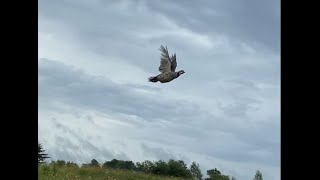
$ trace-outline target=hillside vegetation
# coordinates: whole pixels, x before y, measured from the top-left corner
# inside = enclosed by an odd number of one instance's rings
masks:
[[[182,180],[187,178],[168,177],[156,175],[133,171],[107,168],[95,167],[87,167],[65,166],[57,166],[53,165],[39,164],[38,169],[38,180]]]
[[[142,162],[134,162],[126,160],[121,160],[113,159],[110,161],[106,161],[101,165],[96,159],[92,159],[90,163],[86,163],[79,166],[79,165],[73,162],[66,162],[63,160],[52,161],[49,163],[44,161],[50,158],[43,148],[41,144],[38,144],[38,180],[236,180],[236,178],[231,176],[222,174],[217,168],[210,169],[206,172],[208,177],[204,178],[199,165],[195,161],[189,166],[182,160],[177,160],[171,159],[167,161],[160,160],[156,161],[152,161],[146,160]],[[257,170],[253,180],[263,180],[262,173]]]

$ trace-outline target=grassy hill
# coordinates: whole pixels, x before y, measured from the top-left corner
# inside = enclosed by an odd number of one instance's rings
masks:
[[[61,166],[61,167],[57,166],[40,164],[38,167],[38,180],[183,180],[182,178],[166,177],[137,172],[125,170],[108,169],[104,168],[96,167],[86,167],[82,168],[76,167]]]

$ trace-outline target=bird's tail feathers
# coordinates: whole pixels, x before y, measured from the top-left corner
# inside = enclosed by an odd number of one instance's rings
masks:
[[[154,77],[150,77],[148,78],[149,82],[154,82],[154,83],[158,81],[157,76],[152,76]]]

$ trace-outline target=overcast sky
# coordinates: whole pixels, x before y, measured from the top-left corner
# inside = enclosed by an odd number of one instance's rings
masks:
[[[38,28],[39,56],[38,64],[39,102],[38,110],[39,120],[39,140],[43,145],[52,160],[61,159],[85,164],[95,157],[101,164],[114,158],[131,161],[181,159],[189,165],[194,161],[200,164],[203,175],[208,169],[217,168],[224,174],[233,176],[240,180],[252,179],[257,169],[261,171],[266,180],[280,180],[280,0],[186,0],[182,1],[112,0],[39,0],[39,24]],[[167,84],[151,83],[147,81],[149,76],[157,75],[160,61],[160,45],[167,46],[170,54],[177,53],[178,70],[183,69],[186,73],[177,79]]]

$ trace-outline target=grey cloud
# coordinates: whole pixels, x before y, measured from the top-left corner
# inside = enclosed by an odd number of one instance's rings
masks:
[[[178,160],[182,160],[186,163],[188,164],[190,163],[190,159],[183,155],[179,154],[179,152],[174,152],[167,151],[162,148],[158,147],[151,147],[143,143],[141,145],[142,149],[146,155],[146,156],[153,157],[154,157],[158,160],[160,160],[167,161],[171,159]]]
[[[170,159],[175,159],[175,155],[171,154],[173,153],[167,152],[161,148],[152,148],[144,144],[141,144],[141,146],[143,150],[145,155],[149,157],[155,157],[157,159],[164,160],[166,161]]]
[[[271,48],[279,51],[279,41],[280,37],[279,28],[280,20],[278,16],[280,9],[280,1],[275,0],[271,1],[259,1],[259,2],[252,0],[226,1],[197,1],[193,0],[191,1],[180,2],[166,1],[148,3],[151,8],[164,13],[174,19],[180,24],[201,33],[206,33],[215,32],[224,33],[226,32],[234,37],[243,38],[243,40],[258,41],[263,42]]]
[[[261,103],[261,101],[256,100],[256,99],[239,97],[234,99],[237,101],[233,104],[225,106],[221,106],[220,104],[220,109],[228,116],[232,116],[240,118],[248,118],[247,115],[248,111],[254,111],[258,108],[255,108],[255,105]]]
[[[107,112],[111,111],[116,112],[121,112],[127,114],[132,114],[143,118],[149,121],[159,118],[167,120],[172,120],[173,117],[178,116],[183,113],[186,119],[191,119],[196,117],[196,114],[200,114],[202,113],[197,105],[184,101],[171,101],[161,98],[161,92],[156,91],[157,94],[152,95],[136,93],[132,90],[137,89],[137,86],[133,88],[127,85],[119,85],[107,79],[98,79],[95,77],[87,75],[81,71],[68,66],[64,66],[60,63],[53,61],[43,59],[39,64],[39,76],[43,77],[43,81],[39,80],[40,87],[46,87],[46,90],[39,88],[39,96],[42,98],[51,98],[58,99],[63,102],[68,103],[75,104],[84,108],[98,109],[103,112]],[[139,88],[150,92],[150,88],[145,88],[141,86]],[[192,111],[199,111],[196,113],[190,111]]]
[[[55,135],[54,142],[53,141],[54,147],[49,152],[53,160],[62,159],[67,161],[71,161],[75,162],[79,164],[91,162],[89,161],[94,158],[98,160],[100,163],[104,163],[105,161],[110,160],[114,158],[123,159],[125,160],[130,159],[122,152],[114,152],[110,151],[105,147],[99,147],[90,142],[95,140],[81,136],[81,132],[77,132],[77,131],[67,126],[62,124],[56,119],[54,119],[54,124],[57,129],[62,131],[59,135]],[[96,138],[98,137],[93,137]]]
[[[179,68],[192,67],[198,69],[202,69],[202,73],[197,73],[191,68],[188,72],[194,75],[189,78],[211,80],[212,75],[208,76],[208,72],[216,72],[216,76],[224,76],[228,73],[242,78],[253,78],[259,80],[267,80],[279,76],[279,71],[272,63],[260,66],[258,65],[254,67],[246,65],[238,66],[239,55],[230,55],[230,53],[226,53],[221,56],[206,51],[201,54],[196,53],[202,52],[202,48],[198,48],[186,39],[179,39],[179,36],[162,35],[158,38],[154,37],[149,38],[152,42],[142,40],[133,33],[143,32],[153,33],[156,35],[158,30],[163,31],[166,27],[164,24],[166,20],[161,20],[160,16],[163,15],[169,20],[179,24],[179,22],[189,22],[188,20],[180,19],[176,20],[180,15],[170,15],[175,12],[179,14],[179,9],[166,12],[171,7],[180,7],[193,16],[201,21],[205,18],[199,16],[194,11],[203,12],[198,8],[209,7],[215,9],[232,7],[232,9],[226,9],[225,12],[237,12],[244,15],[253,10],[252,14],[244,17],[256,17],[256,10],[250,9],[264,8],[269,7],[269,3],[262,2],[263,6],[256,3],[245,1],[238,2],[206,1],[202,3],[191,1],[187,3],[179,3],[173,6],[174,2],[164,1],[152,3],[141,1],[112,1],[100,7],[98,11],[89,9],[87,11],[81,10],[88,8],[84,5],[80,6],[73,1],[69,2],[73,4],[57,6],[48,6],[40,2],[40,14],[52,18],[58,18],[65,23],[77,30],[76,33],[79,33],[79,39],[83,39],[83,43],[87,44],[87,48],[104,55],[120,57],[126,60],[128,63],[137,64],[148,71],[158,66],[159,61],[150,61],[150,58],[155,59],[159,59],[159,55],[154,53],[159,45],[163,43],[177,51],[180,64]],[[224,28],[220,31],[227,33],[232,30],[250,35],[254,33],[245,30],[239,31],[238,27],[248,27],[248,25],[236,23],[247,23],[245,19],[238,21],[237,18],[242,18],[237,14],[231,17],[232,21],[225,25],[219,25],[209,28],[191,25],[186,28],[192,30],[195,28],[206,29],[210,32],[215,32],[217,28]],[[123,7],[115,5],[118,4],[127,4],[127,8],[128,14],[124,13],[118,13],[117,8]],[[255,26],[252,28],[259,28],[264,26],[258,24],[267,24],[259,19],[254,22]],[[270,36],[276,39],[272,41],[280,39],[274,34],[266,34],[266,40],[270,40]],[[269,27],[278,33],[277,24]],[[265,19],[270,19],[266,12],[261,15]],[[251,43],[260,40],[249,40],[245,39],[244,42]],[[235,45],[239,40],[232,38],[232,45]],[[119,19],[114,19],[113,13],[117,13]],[[201,63],[188,62],[201,59]],[[139,10],[139,7],[146,6],[146,10]],[[194,31],[200,35],[206,32]],[[267,30],[262,33],[270,33],[273,31]],[[56,7],[59,10],[60,14],[56,14]],[[212,20],[205,23],[212,25]],[[261,32],[261,30],[251,30],[255,32]],[[263,36],[258,33],[257,38]],[[215,65],[211,66],[213,59]],[[254,3],[252,8],[249,3]],[[70,9],[74,15],[70,15]],[[189,17],[182,14],[181,17]],[[258,9],[257,12],[264,13]],[[236,37],[243,37],[241,34]],[[49,2],[55,4],[59,2]],[[234,62],[229,60],[234,58]],[[207,63],[207,67],[202,65]]]
[[[255,142],[256,139],[245,137],[258,132],[242,132],[244,128],[250,130],[250,128],[243,127],[241,131],[232,126],[232,122],[219,117],[219,118],[208,112],[202,110],[196,105],[185,100],[175,101],[162,99],[158,99],[157,96],[161,97],[161,92],[155,91],[160,95],[142,95],[133,91],[136,87],[133,88],[127,85],[120,85],[106,79],[97,80],[93,76],[87,75],[83,72],[74,68],[66,66],[61,63],[49,60],[41,60],[39,63],[39,75],[46,80],[38,82],[40,87],[46,87],[51,92],[39,90],[40,105],[45,100],[46,104],[50,104],[53,96],[55,101],[57,100],[75,107],[87,108],[97,110],[103,113],[109,113],[113,114],[117,112],[131,115],[135,115],[151,123],[156,123],[160,118],[171,123],[170,125],[162,126],[152,125],[159,130],[153,130],[159,136],[166,133],[170,136],[178,138],[181,140],[165,143],[172,144],[190,146],[190,150],[205,153],[211,155],[217,155],[222,157],[226,157],[233,153],[240,158],[242,156],[241,161],[245,158],[248,160],[254,156],[246,155],[242,151],[237,154],[230,151],[227,153],[219,153],[220,150],[214,150],[213,146],[204,141],[196,148],[192,148],[193,142],[202,139],[207,139],[208,135],[213,136],[212,132],[217,131],[232,132],[236,134],[241,135],[240,139],[248,143]],[[262,139],[261,147],[265,147],[267,141]],[[272,133],[273,129],[267,129],[264,133]],[[276,143],[268,144],[276,147]],[[166,131],[169,127],[172,133]],[[223,147],[217,149],[224,151]],[[238,112],[240,110],[230,110]],[[246,100],[249,102],[254,100]],[[136,124],[134,121],[130,123]],[[201,125],[206,123],[206,126]],[[228,109],[227,113],[230,113]]]

